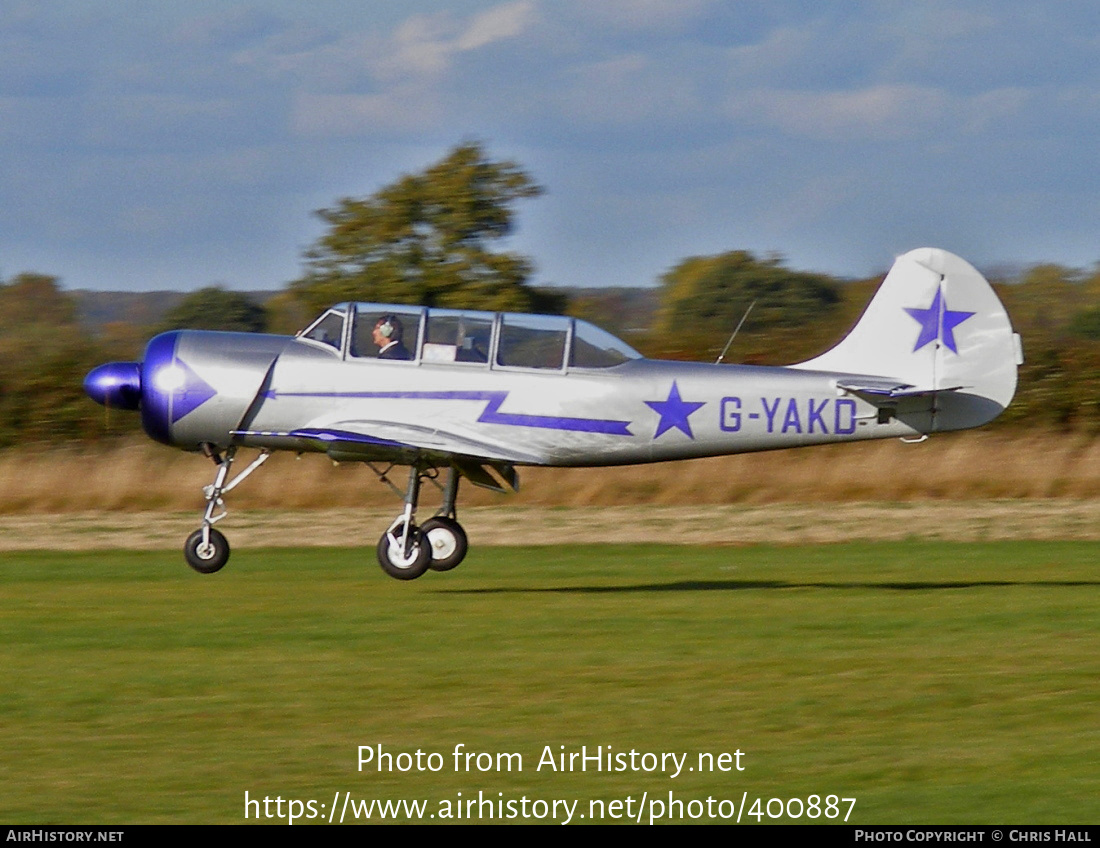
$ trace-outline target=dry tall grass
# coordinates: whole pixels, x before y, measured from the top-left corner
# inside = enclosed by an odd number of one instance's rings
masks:
[[[870,501],[891,502],[935,499],[1090,498],[1100,495],[1100,440],[1051,434],[1021,435],[971,433],[936,437],[916,446],[890,441],[753,454],[694,461],[607,469],[521,469],[522,492],[511,500],[513,505],[536,506],[743,504]],[[213,479],[213,465],[202,457],[148,444],[131,444],[100,451],[10,451],[0,455],[0,513],[55,513],[97,511],[198,509],[202,503],[201,488]],[[230,496],[232,507],[258,509],[325,509],[337,507],[395,507],[398,499],[365,467],[355,464],[335,467],[321,455],[294,456],[278,454]],[[470,506],[504,503],[501,496],[464,485],[460,504]],[[395,469],[394,482],[403,489],[404,469]],[[427,490],[425,504],[435,503]]]

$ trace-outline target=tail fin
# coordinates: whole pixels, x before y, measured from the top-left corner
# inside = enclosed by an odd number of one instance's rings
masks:
[[[834,348],[820,356],[791,367],[872,377],[871,381],[840,381],[840,388],[896,397],[933,396],[933,429],[944,430],[978,426],[994,418],[1011,402],[1017,384],[1017,365],[1023,363],[1019,337],[1013,331],[1005,309],[985,278],[966,261],[942,249],[920,248],[898,258],[853,330]]]

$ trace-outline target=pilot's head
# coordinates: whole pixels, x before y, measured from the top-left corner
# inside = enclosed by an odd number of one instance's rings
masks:
[[[398,342],[402,340],[403,329],[400,321],[394,314],[387,314],[380,317],[374,326],[372,335],[373,341],[379,348],[384,348],[392,342]]]

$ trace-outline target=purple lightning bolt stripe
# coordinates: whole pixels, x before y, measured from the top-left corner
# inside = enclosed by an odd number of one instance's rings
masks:
[[[280,397],[345,398],[438,400],[488,401],[477,422],[578,432],[585,432],[631,436],[628,421],[594,419],[509,413],[498,411],[509,395],[508,391],[408,391],[344,392],[284,392],[270,389],[264,396],[272,399]]]

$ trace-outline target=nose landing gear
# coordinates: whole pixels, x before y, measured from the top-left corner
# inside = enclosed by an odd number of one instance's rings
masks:
[[[239,484],[268,459],[270,452],[264,449],[255,460],[228,483],[226,482],[236,454],[236,447],[229,447],[223,458],[211,444],[203,444],[203,453],[215,462],[217,469],[214,483],[204,488],[206,507],[201,527],[190,535],[185,542],[184,555],[188,565],[200,573],[209,574],[219,571],[228,561],[230,554],[229,544],[225,536],[212,526],[228,514],[223,497]]]

